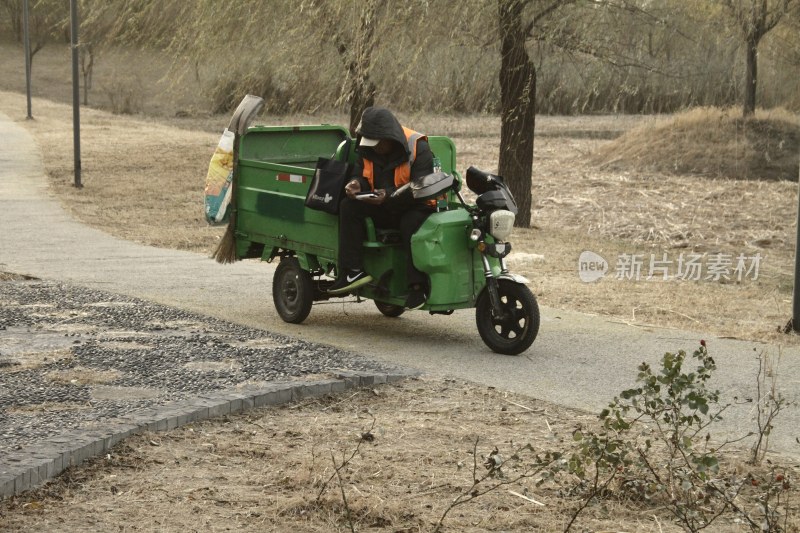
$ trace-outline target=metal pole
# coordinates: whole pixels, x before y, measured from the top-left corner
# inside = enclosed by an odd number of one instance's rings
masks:
[[[798,283],[800,280],[800,259],[797,254],[800,253],[800,191],[798,191],[798,214],[796,232],[795,265],[793,294],[792,311],[792,320],[791,322],[793,331],[800,332],[800,295],[798,295]],[[797,183],[800,185],[800,175]]]
[[[77,0],[70,0],[71,33],[72,68],[73,102],[74,162],[74,186],[77,188],[82,188],[81,177],[80,138],[80,122],[79,99],[78,52],[78,11]]]
[[[23,21],[24,43],[25,64],[26,80],[27,112],[27,119],[32,119],[31,90],[31,56],[30,49],[29,26],[29,4],[28,0],[23,0]]]

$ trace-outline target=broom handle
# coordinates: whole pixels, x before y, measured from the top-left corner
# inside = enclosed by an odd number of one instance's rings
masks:
[[[246,132],[249,124],[252,119],[262,108],[264,104],[263,98],[248,94],[243,99],[235,111],[228,126],[228,130],[234,132],[233,159],[233,170],[231,188],[231,216],[235,217],[237,206],[236,196],[238,181],[239,166],[238,162],[239,154],[239,147],[241,138]]]
[[[239,155],[240,133],[235,132],[233,147],[233,163],[231,187],[231,198],[230,202],[231,208],[231,216],[235,217],[235,215],[237,208],[237,191],[239,167],[238,161]]]

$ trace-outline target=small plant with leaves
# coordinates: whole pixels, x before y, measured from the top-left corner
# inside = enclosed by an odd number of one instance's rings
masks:
[[[761,525],[761,530],[773,532],[789,531],[788,521],[790,516],[789,495],[792,485],[791,477],[785,469],[773,467],[764,475],[760,477],[751,476],[751,485],[761,488],[759,500]]]
[[[719,471],[718,449],[710,445],[709,425],[718,420],[727,406],[719,406],[719,391],[710,389],[708,384],[716,365],[702,340],[700,347],[690,356],[683,350],[663,355],[660,369],[655,370],[647,363],[640,364],[637,379],[638,386],[624,391],[601,412],[602,431],[596,432],[575,431],[574,437],[578,445],[568,464],[571,472],[579,478],[586,495],[583,505],[574,513],[568,529],[578,515],[592,500],[612,494],[666,505],[686,529],[695,531],[706,527],[730,507],[729,502],[737,487],[718,487],[714,477]]]

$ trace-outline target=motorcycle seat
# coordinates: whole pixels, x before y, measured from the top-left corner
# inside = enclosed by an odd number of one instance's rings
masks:
[[[384,244],[390,245],[397,244],[401,244],[401,233],[399,230],[389,229],[376,229],[376,237],[378,241]]]
[[[400,245],[402,241],[400,231],[395,229],[376,228],[371,218],[367,218],[366,221],[367,237],[363,244],[363,246],[370,248],[376,248]]]

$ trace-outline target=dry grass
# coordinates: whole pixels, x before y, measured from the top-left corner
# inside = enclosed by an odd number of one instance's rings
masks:
[[[400,384],[304,402],[286,408],[258,410],[220,420],[190,425],[165,434],[146,434],[129,439],[106,457],[94,461],[86,468],[72,469],[52,485],[0,507],[0,525],[10,530],[40,531],[129,530],[184,531],[188,529],[254,531],[350,531],[348,511],[355,531],[382,530],[397,532],[431,531],[455,498],[471,487],[474,468],[482,476],[485,457],[496,447],[507,460],[506,479],[514,478],[533,458],[533,453],[521,452],[522,462],[514,463],[511,451],[531,442],[539,454],[547,450],[569,450],[575,427],[592,428],[595,418],[538,401],[466,383],[414,380]],[[579,494],[567,495],[555,484],[536,485],[539,476],[532,475],[453,509],[444,522],[444,531],[562,531],[581,501]],[[615,531],[680,532],[666,508],[629,500],[620,491],[584,510],[574,531]],[[722,471],[738,470],[739,477],[758,471],[730,455]],[[716,532],[743,531],[728,514],[713,524]],[[745,490],[739,504],[750,507],[755,496]]]
[[[199,176],[204,174],[208,164],[202,154],[213,149],[213,137],[208,134],[177,129],[141,118],[122,117],[90,109],[82,109],[82,190],[74,187],[72,131],[72,121],[69,107],[44,100],[36,100],[36,120],[24,122],[39,143],[53,189],[68,211],[78,219],[124,239],[147,244],[199,251],[208,250],[220,230],[206,226],[202,211],[202,190],[196,188]],[[19,117],[20,96],[5,94],[0,101],[0,108],[9,115]]]
[[[601,168],[634,170],[664,174],[692,175],[726,179],[797,180],[800,146],[800,122],[796,114],[781,109],[765,111],[759,110],[754,117],[744,120],[739,109],[697,108],[675,116],[661,117],[655,124],[632,129],[617,141],[602,149],[592,158]]]
[[[35,279],[30,276],[20,274],[5,272],[0,272],[0,281],[15,281]]]

